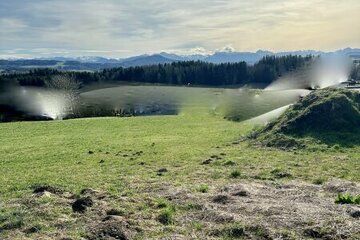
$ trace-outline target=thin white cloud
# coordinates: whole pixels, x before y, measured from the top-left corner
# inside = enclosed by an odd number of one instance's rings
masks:
[[[312,49],[327,50],[350,46],[359,48],[360,30],[360,19],[358,15],[360,8],[360,0],[295,0],[291,1],[279,0],[258,0],[246,1],[224,0],[200,0],[196,1],[188,0],[179,1],[175,0],[109,0],[105,1],[85,0],[81,1],[61,0],[14,0],[0,2],[0,54],[5,54],[5,50],[20,48],[30,49],[27,53],[18,50],[19,54],[37,54],[32,49],[48,49],[40,54],[52,54],[67,51],[71,54],[88,54],[92,53],[115,57],[160,51],[164,49],[181,52],[207,52],[229,45],[240,51],[263,49],[278,50]],[[198,46],[204,49],[199,51]]]
[[[208,55],[213,53],[213,51],[208,50],[202,47],[196,47],[192,48],[185,48],[169,49],[165,49],[161,50],[161,52],[165,52],[170,53],[181,55]]]

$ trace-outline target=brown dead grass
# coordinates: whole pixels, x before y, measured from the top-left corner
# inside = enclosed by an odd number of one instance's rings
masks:
[[[25,225],[11,232],[9,236],[13,239],[79,239],[71,237],[73,233],[79,234],[85,239],[214,239],[230,237],[229,232],[240,232],[244,229],[243,239],[305,239],[309,238],[328,239],[358,239],[360,231],[360,219],[352,216],[352,213],[360,210],[359,206],[334,204],[334,200],[338,193],[344,193],[355,194],[360,192],[360,186],[354,183],[340,180],[334,180],[321,185],[317,185],[293,180],[286,183],[271,181],[260,181],[238,180],[237,182],[213,188],[209,193],[203,193],[185,188],[180,188],[169,185],[164,185],[152,188],[147,192],[134,196],[114,196],[107,193],[91,189],[85,189],[77,196],[68,192],[60,192],[52,193],[45,191],[33,194],[27,198],[12,201],[8,206],[32,211],[30,215],[38,215],[48,219],[47,224],[52,231],[31,231],[37,229]],[[155,202],[162,198],[164,207],[173,207],[175,212],[173,224],[166,226],[157,221],[158,214],[162,211]],[[94,204],[81,213],[72,212],[71,204],[80,197],[87,197],[92,199]],[[114,209],[114,205],[127,210],[124,212]]]

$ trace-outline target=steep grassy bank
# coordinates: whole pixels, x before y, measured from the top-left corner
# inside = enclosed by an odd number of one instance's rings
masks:
[[[266,126],[254,132],[251,136],[262,145],[270,147],[295,148],[312,147],[312,145],[322,145],[326,148],[337,147],[341,146],[346,147],[356,146],[360,144],[358,137],[360,130],[360,93],[357,91],[353,91],[342,89],[323,89],[314,91],[290,107],[277,119]]]

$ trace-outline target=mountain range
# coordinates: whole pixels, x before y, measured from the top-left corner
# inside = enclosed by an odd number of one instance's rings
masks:
[[[217,51],[212,54],[204,55],[197,54],[195,55],[179,55],[172,53],[162,52],[155,54],[147,54],[126,58],[118,59],[95,56],[73,57],[56,57],[46,58],[24,59],[14,59],[10,60],[6,59],[0,60],[0,70],[22,70],[37,67],[50,67],[67,70],[97,70],[106,68],[139,66],[170,63],[180,61],[203,61],[216,64],[223,63],[230,63],[246,61],[249,64],[253,64],[266,56],[274,56],[297,55],[305,56],[308,55],[316,55],[327,56],[337,54],[347,56],[353,59],[360,60],[360,49],[356,48],[348,48],[330,52],[326,52],[311,50],[280,52],[273,52],[260,50],[256,52]]]

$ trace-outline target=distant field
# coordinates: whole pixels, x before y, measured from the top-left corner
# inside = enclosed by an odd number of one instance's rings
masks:
[[[122,85],[103,87],[96,90],[96,85],[88,87],[85,91],[80,94],[82,104],[88,107],[109,108],[117,111],[120,109],[131,109],[137,112],[142,112],[146,115],[157,114],[163,114],[163,112],[175,113],[190,109],[199,112],[215,112],[226,117],[239,120],[245,120],[268,112],[295,102],[302,96],[308,94],[308,90],[299,89],[285,90],[275,90],[263,91],[259,89],[237,88],[238,89],[222,88],[188,87],[178,86],[134,85]]]
[[[346,215],[347,206],[336,205],[332,202],[336,195],[325,188],[335,179],[339,179],[341,186],[348,186],[346,181],[360,182],[360,147],[345,149],[330,149],[326,152],[314,151],[286,151],[256,148],[238,140],[252,129],[251,125],[224,120],[220,117],[206,114],[193,114],[185,112],[175,116],[137,117],[129,118],[101,118],[43,122],[21,122],[0,124],[0,208],[0,239],[84,239],[99,239],[110,234],[114,222],[119,221],[120,230],[130,238],[145,239],[171,238],[175,236],[186,239],[223,238],[233,238],[233,231],[246,232],[239,237],[264,236],[263,230],[272,236],[288,236],[292,240],[302,235],[301,229],[325,224],[336,218],[347,226],[350,220]],[[283,208],[287,211],[298,204],[324,212],[324,216],[317,219],[313,212],[303,218],[292,218],[287,224],[282,223],[272,226],[265,215],[265,207],[257,204],[266,200],[275,202],[268,205],[268,211],[281,211],[280,202],[287,200]],[[74,199],[88,194],[95,203],[84,213],[73,213],[71,205]],[[252,203],[242,200],[232,194],[241,185],[249,194]],[[50,190],[34,194],[35,186],[50,186],[61,191]],[[104,220],[107,214],[111,216],[109,222]],[[274,225],[278,216],[273,212]],[[299,197],[290,201],[290,196]],[[292,224],[300,229],[292,229]],[[355,225],[360,220],[353,220]]]

